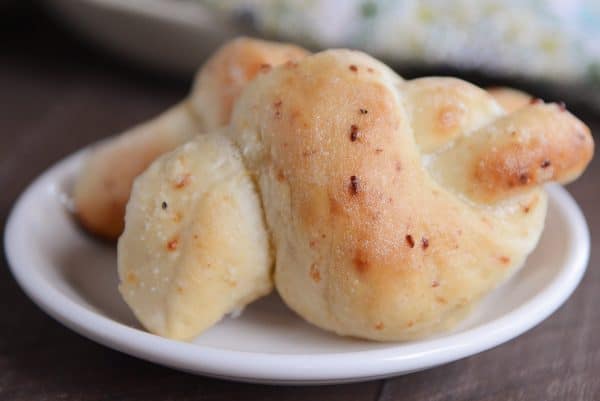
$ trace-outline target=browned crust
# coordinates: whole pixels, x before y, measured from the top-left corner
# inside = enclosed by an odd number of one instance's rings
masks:
[[[308,52],[300,47],[288,44],[268,42],[244,37],[240,37],[229,42],[221,48],[213,55],[202,69],[200,73],[213,84],[212,94],[216,97],[212,100],[220,104],[217,121],[220,126],[229,122],[230,115],[235,101],[247,83],[252,80],[260,73],[268,73],[274,67],[289,62],[294,62],[306,56]]]
[[[527,113],[538,115],[537,119],[522,119],[522,123],[516,128],[510,124],[502,124],[500,133],[495,135],[483,152],[473,159],[472,174],[475,186],[479,186],[484,190],[479,192],[484,200],[493,200],[509,197],[520,191],[551,181],[566,183],[574,179],[581,174],[593,156],[594,146],[589,128],[558,105],[533,104],[520,109],[514,119],[518,120]]]

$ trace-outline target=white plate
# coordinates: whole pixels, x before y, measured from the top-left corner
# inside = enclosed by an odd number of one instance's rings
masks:
[[[35,181],[19,199],[8,221],[5,236],[5,247],[14,276],[28,295],[46,312],[76,332],[107,346],[150,361],[197,374],[252,382],[317,384],[365,380],[403,374],[428,368],[469,356],[496,346],[521,334],[546,318],[564,302],[576,287],[585,270],[589,253],[589,235],[585,221],[577,205],[565,190],[557,186],[549,186],[550,201],[546,227],[538,247],[518,274],[487,298],[467,321],[454,332],[426,340],[403,343],[377,343],[339,337],[310,326],[290,311],[273,295],[253,304],[238,318],[227,318],[191,343],[168,340],[142,331],[117,293],[116,250],[85,236],[73,222],[64,204],[65,195],[85,153],[81,151],[56,165]]]

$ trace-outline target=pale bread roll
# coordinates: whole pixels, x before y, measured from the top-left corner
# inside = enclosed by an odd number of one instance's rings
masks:
[[[149,331],[169,338],[190,339],[217,322],[227,313],[240,309],[253,300],[270,292],[272,288],[271,271],[272,264],[267,233],[264,225],[261,206],[253,184],[240,158],[239,152],[225,136],[213,133],[201,136],[156,160],[145,172],[136,179],[127,209],[125,230],[118,243],[119,289],[124,299],[140,321]]]
[[[592,156],[593,144],[588,128],[557,105],[537,105],[509,115],[487,93],[459,80],[434,78],[404,82],[381,63],[360,52],[333,50],[306,57],[295,64],[281,67],[251,83],[237,101],[228,133],[241,150],[247,168],[256,176],[275,254],[275,286],[286,303],[303,318],[322,328],[341,334],[376,340],[405,340],[423,337],[454,326],[483,297],[514,273],[534,248],[543,228],[547,202],[541,183],[553,180],[568,181],[582,172]],[[491,176],[501,184],[493,190],[477,176],[480,172]],[[552,174],[539,172],[546,159],[551,160]],[[512,180],[513,175],[522,167],[528,178]],[[511,128],[524,145],[514,147]],[[432,99],[431,88],[442,88]],[[445,108],[452,111],[448,117],[439,111]],[[486,161],[479,172],[476,160]],[[548,142],[537,149],[534,143]],[[495,148],[502,150],[495,159]]]
[[[73,193],[76,215],[83,227],[95,234],[108,239],[116,239],[122,232],[125,209],[133,180],[158,156],[191,139],[195,135],[218,127],[228,122],[233,102],[244,86],[258,74],[267,72],[274,66],[303,57],[307,52],[299,47],[247,38],[238,38],[226,44],[216,52],[198,72],[190,97],[157,117],[100,144],[92,151],[77,178]]]
[[[157,160],[137,181],[127,210],[126,229],[118,245],[122,295],[148,330],[171,338],[189,338],[199,334],[232,309],[242,306],[270,290],[269,241],[274,251],[276,288],[286,303],[308,322],[339,334],[386,341],[420,338],[455,326],[479,300],[517,270],[536,245],[543,227],[547,200],[541,184],[548,181],[568,182],[581,173],[593,155],[593,144],[588,128],[560,106],[537,103],[509,114],[486,91],[452,78],[426,78],[405,82],[380,62],[358,52],[335,50],[317,54],[272,70],[248,85],[236,103],[230,126],[221,132],[202,137]],[[204,187],[192,187],[198,177],[223,190],[239,201],[248,198],[243,214],[237,208],[220,210],[221,202],[208,202]],[[230,288],[227,265],[244,266],[245,277]],[[211,233],[197,249],[194,234],[202,228]],[[148,290],[148,281],[160,279],[170,284]],[[164,215],[173,203],[184,214]],[[230,180],[236,170],[248,181]],[[160,203],[166,195],[172,196],[164,210]],[[217,278],[206,280],[204,275],[214,270]],[[179,167],[182,154],[190,168]],[[213,162],[221,157],[231,160],[231,164]],[[256,182],[257,196],[248,176]],[[231,263],[231,254],[241,257]],[[222,138],[227,135],[235,145]]]

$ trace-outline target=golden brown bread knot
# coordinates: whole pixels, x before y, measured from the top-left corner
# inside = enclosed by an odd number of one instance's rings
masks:
[[[230,42],[217,51],[199,71],[196,77],[193,89],[188,98],[157,117],[133,128],[114,138],[102,143],[89,156],[75,184],[74,197],[77,218],[86,229],[99,236],[114,240],[120,235],[123,229],[125,208],[133,181],[156,157],[192,139],[194,135],[214,129],[228,122],[233,102],[244,86],[258,74],[269,70],[274,66],[303,57],[308,52],[293,45],[272,43],[248,38],[240,38]]]
[[[275,252],[275,286],[286,303],[309,322],[341,334],[380,340],[408,339],[432,333],[455,324],[472,305],[521,266],[528,253],[533,249],[542,230],[547,200],[540,183],[552,180],[566,181],[580,174],[590,160],[593,146],[589,130],[573,116],[555,105],[534,105],[507,116],[488,93],[460,80],[434,77],[404,82],[384,65],[361,53],[338,50],[320,53],[301,60],[296,67],[282,67],[250,84],[237,102],[228,133],[242,151],[248,169],[255,174]]]
[[[363,53],[332,49],[277,68],[249,83],[236,103],[229,126],[222,132],[205,137],[208,142],[161,157],[138,179],[127,211],[126,229],[118,244],[122,293],[133,289],[137,296],[125,299],[148,328],[168,337],[188,338],[208,327],[217,314],[207,319],[201,302],[192,297],[178,310],[161,306],[171,305],[173,297],[156,297],[147,289],[127,282],[128,274],[148,275],[152,268],[166,281],[212,274],[221,290],[227,278],[227,269],[194,257],[194,246],[181,250],[184,264],[168,259],[169,239],[151,226],[162,227],[160,199],[175,174],[196,183],[219,169],[196,164],[187,167],[173,162],[183,152],[188,159],[214,159],[211,142],[229,138],[218,147],[221,157],[242,161],[234,170],[243,176],[252,177],[259,202],[252,202],[250,192],[237,198],[249,200],[248,216],[264,215],[264,223],[253,217],[240,260],[227,263],[227,268],[248,270],[252,247],[262,256],[269,248],[259,233],[268,231],[275,263],[274,280],[279,294],[290,307],[309,322],[339,334],[377,340],[401,340],[421,337],[453,326],[481,298],[518,269],[539,240],[546,211],[546,196],[541,183],[553,180],[567,182],[582,172],[592,156],[593,145],[588,128],[557,105],[535,104],[508,115],[487,92],[465,82],[448,78],[425,78],[406,82],[384,65]],[[180,241],[191,245],[204,227],[218,227],[224,233],[239,226],[221,215],[202,213],[204,224],[194,223],[194,204],[189,202],[182,213],[193,213],[184,224],[168,222]],[[218,297],[250,300],[264,293],[264,282],[270,278],[263,260],[256,264],[256,280],[239,284]],[[187,332],[159,330],[147,322],[156,317],[146,310],[148,302],[161,319],[186,323]],[[227,244],[197,243],[204,255],[218,257],[231,251]],[[197,298],[213,290],[212,282],[193,280]],[[221,316],[232,306],[219,301]],[[168,261],[157,266],[149,261],[157,259]],[[165,192],[178,200],[178,191]]]

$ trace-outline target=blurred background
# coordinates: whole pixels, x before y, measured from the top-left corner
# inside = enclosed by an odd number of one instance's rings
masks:
[[[188,82],[194,71],[214,48],[227,39],[241,34],[295,42],[315,50],[332,47],[345,47],[362,49],[386,61],[406,77],[435,74],[463,76],[477,83],[511,85],[535,92],[540,96],[600,111],[600,0],[458,0],[450,1],[428,0],[197,0],[48,0],[41,2],[3,0],[4,13],[20,14],[21,18],[6,18],[31,33],[38,23],[61,26],[57,30],[86,47],[95,49],[141,71],[157,73]]]

